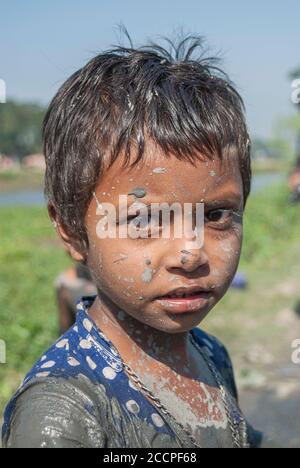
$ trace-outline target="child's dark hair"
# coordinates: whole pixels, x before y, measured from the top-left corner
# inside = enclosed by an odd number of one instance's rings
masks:
[[[125,150],[124,167],[128,167],[131,149],[135,150],[132,165],[137,164],[143,157],[146,136],[154,140],[167,156],[171,152],[179,159],[192,162],[199,158],[199,153],[208,158],[215,156],[222,158],[225,149],[232,148],[238,153],[243,181],[245,203],[249,194],[251,182],[250,143],[245,121],[243,101],[225,73],[217,67],[215,58],[204,57],[203,40],[198,36],[187,36],[176,45],[168,39],[170,51],[156,44],[135,48],[118,46],[97,56],[70,77],[62,86],[50,104],[44,123],[43,134],[46,163],[45,190],[46,195],[69,234],[78,239],[87,242],[84,220],[87,208],[99,178],[115,161],[121,150]],[[194,57],[196,50],[200,50],[200,56]]]

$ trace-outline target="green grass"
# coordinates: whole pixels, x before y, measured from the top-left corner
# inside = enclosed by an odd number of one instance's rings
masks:
[[[4,404],[30,367],[41,353],[46,349],[57,336],[57,322],[53,282],[57,274],[70,263],[59,243],[44,208],[0,208],[0,227],[1,233],[0,262],[0,338],[5,340],[7,348],[7,365],[0,364],[0,412]]]
[[[287,330],[278,325],[275,319],[283,308],[293,308],[300,297],[298,282],[300,277],[300,244],[299,228],[300,206],[288,206],[287,202],[288,192],[282,185],[270,188],[250,199],[245,216],[245,239],[240,269],[247,273],[249,280],[249,288],[245,292],[230,290],[205,323],[205,328],[223,340],[232,352],[235,361],[242,364],[244,353],[254,342],[261,343],[277,355],[281,353]],[[56,238],[54,230],[48,219],[45,208],[0,208],[0,230],[1,234],[0,255],[0,337],[7,342],[7,365],[0,365],[0,415],[5,404],[26,373],[37,359],[57,337],[57,320],[53,281],[59,272],[71,264]],[[283,283],[291,286],[289,294],[281,287]]]
[[[265,266],[265,262],[271,262],[274,260],[278,265],[278,255],[286,253],[291,243],[299,244],[300,236],[299,226],[300,204],[292,206],[287,203],[289,192],[285,186],[274,185],[261,192],[254,196],[250,197],[244,216],[244,244],[241,262],[241,266],[251,266],[256,269],[262,266]]]

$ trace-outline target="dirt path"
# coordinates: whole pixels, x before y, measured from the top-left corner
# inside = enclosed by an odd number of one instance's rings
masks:
[[[269,382],[265,388],[248,390],[242,390],[240,393],[240,404],[249,420],[254,427],[264,432],[263,448],[300,448],[300,381],[299,377],[300,373],[300,369],[290,365],[281,369],[278,373],[277,380]]]
[[[271,360],[268,355],[257,354],[253,359],[254,372],[248,382],[240,381],[240,405],[251,423],[255,428],[264,432],[264,438],[263,447],[300,448],[300,364],[293,363],[291,358],[292,350],[291,343],[296,339],[300,339],[300,321],[297,310],[291,311],[286,310],[281,313],[281,320],[286,322],[286,332],[282,337],[281,347],[276,343],[276,352]]]

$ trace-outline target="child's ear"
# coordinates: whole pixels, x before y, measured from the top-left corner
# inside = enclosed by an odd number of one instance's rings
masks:
[[[54,206],[49,202],[47,206],[48,210],[49,216],[54,225],[58,235],[61,239],[63,243],[66,250],[75,261],[86,263],[86,251],[83,245],[83,243],[73,237],[74,236],[69,235],[66,229],[60,219]]]

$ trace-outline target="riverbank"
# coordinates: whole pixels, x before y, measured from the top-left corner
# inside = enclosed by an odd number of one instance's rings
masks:
[[[241,400],[252,420],[260,426],[265,421],[263,429],[268,430],[268,412],[262,418],[262,406],[269,391],[276,400],[277,418],[275,444],[287,443],[280,433],[280,421],[292,416],[290,411],[279,416],[281,410],[296,401],[300,407],[299,376],[295,385],[295,375],[300,376],[300,368],[291,363],[291,343],[294,338],[300,338],[299,304],[300,253],[299,230],[300,205],[292,206],[287,205],[288,192],[285,185],[274,185],[250,198],[245,215],[245,238],[240,270],[247,274],[249,285],[245,291],[231,290],[206,320],[203,328],[217,336],[226,344],[232,356],[241,393]],[[55,297],[53,283],[59,272],[71,264],[57,238],[43,207],[0,207],[1,242],[0,247],[0,339],[5,339],[7,346],[7,365],[0,364],[0,415],[5,404],[28,370],[45,349],[56,339],[58,334]],[[266,408],[270,413],[274,407],[266,404]],[[300,427],[298,422],[298,435]]]
[[[37,171],[26,169],[22,169],[14,171],[0,171],[0,193],[23,191],[42,191],[44,182],[44,173],[41,171]]]

